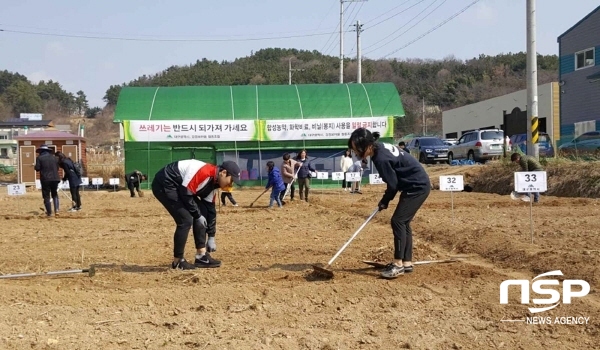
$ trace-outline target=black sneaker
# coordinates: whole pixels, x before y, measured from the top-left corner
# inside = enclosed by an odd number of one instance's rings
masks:
[[[381,273],[381,278],[392,279],[396,278],[399,276],[404,274],[405,272],[405,268],[401,266],[398,266],[394,264],[390,264],[386,266],[386,267]]]
[[[197,269],[196,268],[196,266],[189,263],[184,259],[182,259],[177,263],[172,262],[172,269],[187,270]]]
[[[221,266],[221,261],[213,259],[210,255],[209,253],[205,253],[200,259],[196,258],[194,263],[195,267],[202,268],[216,268]]]

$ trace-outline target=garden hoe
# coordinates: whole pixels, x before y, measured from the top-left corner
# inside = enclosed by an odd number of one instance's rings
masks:
[[[262,192],[249,206],[250,207],[252,207],[257,200],[269,190],[266,190]]]
[[[51,271],[44,273],[30,273],[16,274],[0,275],[0,279],[8,279],[13,278],[30,277],[44,276],[57,275],[72,274],[79,273],[87,273],[89,277],[95,276],[95,268],[96,267],[92,266],[88,269],[71,270],[55,271]]]
[[[367,224],[378,212],[380,208],[377,208],[358,229],[346,243],[342,247],[332,258],[325,267],[322,267],[317,265],[313,265],[314,273],[316,275],[328,278],[333,278],[334,276],[333,271],[330,270],[332,264],[335,260],[349,245],[356,237]]]

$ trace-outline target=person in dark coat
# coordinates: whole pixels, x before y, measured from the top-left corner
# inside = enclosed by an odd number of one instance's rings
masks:
[[[63,177],[62,181],[68,181],[72,202],[72,207],[68,212],[73,212],[81,210],[80,186],[81,186],[82,182],[80,175],[77,172],[73,161],[61,152],[56,152],[56,157],[58,158],[58,162],[59,166],[63,169]]]
[[[128,188],[130,192],[130,195],[132,198],[135,197],[135,191],[137,191],[138,195],[143,198],[143,192],[141,192],[140,188],[140,184],[142,180],[147,180],[147,175],[145,175],[141,172],[137,170],[135,170],[135,171],[131,173],[126,175],[125,178],[127,185]]]
[[[394,238],[394,260],[381,272],[381,277],[389,279],[397,277],[404,274],[413,272],[414,267],[412,263],[413,245],[411,222],[429,195],[431,188],[429,176],[418,160],[405,151],[392,144],[379,141],[380,133],[372,132],[364,128],[359,128],[353,131],[348,141],[348,147],[352,149],[360,160],[370,157],[381,179],[388,185],[378,205],[379,211],[387,209],[390,201],[400,192],[400,198],[391,219],[391,225]]]
[[[55,216],[59,211],[58,185],[61,181],[58,172],[58,159],[53,155],[54,151],[44,144],[39,147],[35,152],[40,154],[36,159],[36,161],[34,169],[40,173],[40,180],[45,209],[48,217],[52,216],[52,206],[50,198],[51,198],[54,205],[54,210]]]
[[[312,164],[308,159],[306,150],[301,150],[298,154],[296,158],[296,163],[294,166],[295,170],[297,173],[298,182],[299,186],[300,200],[304,200],[308,203],[308,196],[310,188],[310,184],[311,172],[316,172],[316,170]]]

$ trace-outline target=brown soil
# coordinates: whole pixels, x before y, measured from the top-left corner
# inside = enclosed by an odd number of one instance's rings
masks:
[[[597,219],[600,209],[598,200],[542,197],[542,203],[533,207],[535,242],[530,244],[529,203],[513,201],[507,196],[478,193],[454,193],[455,219],[453,224],[449,193],[434,191],[412,224],[415,236],[415,261],[446,258],[461,253],[470,257],[458,263],[416,266],[414,273],[391,281],[379,279],[377,271],[360,262],[364,259],[390,260],[393,248],[389,221],[397,198],[388,210],[380,212],[333,264],[335,276],[332,280],[317,279],[312,273],[312,264],[325,264],[374,210],[383,190],[382,186],[365,186],[363,195],[351,195],[342,191],[313,191],[310,204],[298,201],[290,202],[282,209],[267,209],[268,198],[265,194],[252,208],[247,207],[260,193],[261,189],[246,189],[233,192],[241,207],[222,207],[218,216],[217,251],[212,255],[224,262],[221,268],[186,272],[169,270],[174,223],[148,190],[143,198],[129,198],[128,192],[83,192],[84,211],[48,219],[41,215],[41,195],[37,191],[20,198],[0,197],[2,225],[0,274],[79,269],[95,264],[98,272],[93,278],[84,274],[0,280],[0,349],[369,349],[598,349],[600,336],[600,249]],[[517,289],[512,287],[510,305],[499,305],[499,285],[505,279],[532,279],[536,274],[560,269],[566,279],[584,279],[590,283],[591,294],[542,314],[546,316],[590,316],[588,325],[537,325],[500,321],[527,317],[527,305],[519,305]],[[185,257],[193,259],[193,241],[190,236]]]

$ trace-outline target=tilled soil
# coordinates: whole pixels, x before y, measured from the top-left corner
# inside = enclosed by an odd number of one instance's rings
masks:
[[[366,185],[362,195],[333,190],[312,189],[309,203],[294,200],[281,208],[267,209],[267,194],[249,207],[262,190],[257,188],[233,191],[239,207],[224,206],[219,209],[217,238],[218,250],[212,256],[223,261],[222,268],[187,271],[171,271],[173,220],[147,190],[143,198],[129,198],[129,192],[84,191],[82,211],[44,218],[40,192],[29,192],[21,198],[0,196],[2,220],[0,274],[80,269],[95,265],[98,273],[92,277],[82,274],[0,279],[0,349],[368,349],[600,349],[600,239],[598,235],[599,200],[542,196],[542,203],[533,206],[534,244],[530,236],[529,203],[513,201],[507,196],[473,193],[455,193],[453,219],[450,193],[433,191],[414,221],[415,261],[443,259],[456,255],[468,258],[456,263],[417,266],[414,273],[391,280],[380,279],[376,270],[360,262],[366,259],[388,262],[392,257],[392,235],[389,222],[398,198],[384,211],[378,214],[333,264],[334,278],[326,281],[313,274],[312,264],[326,264],[376,207],[384,187]],[[518,287],[511,287],[509,305],[499,304],[499,284],[506,279],[527,279],[551,270],[562,270],[563,279],[583,279],[591,285],[590,294],[537,315],[528,314],[528,305],[520,305]],[[526,320],[527,316],[551,317],[587,317],[587,324],[531,324],[501,320]],[[186,253],[187,260],[193,260],[193,239],[190,233]],[[61,195],[63,209],[68,207],[66,198]]]

